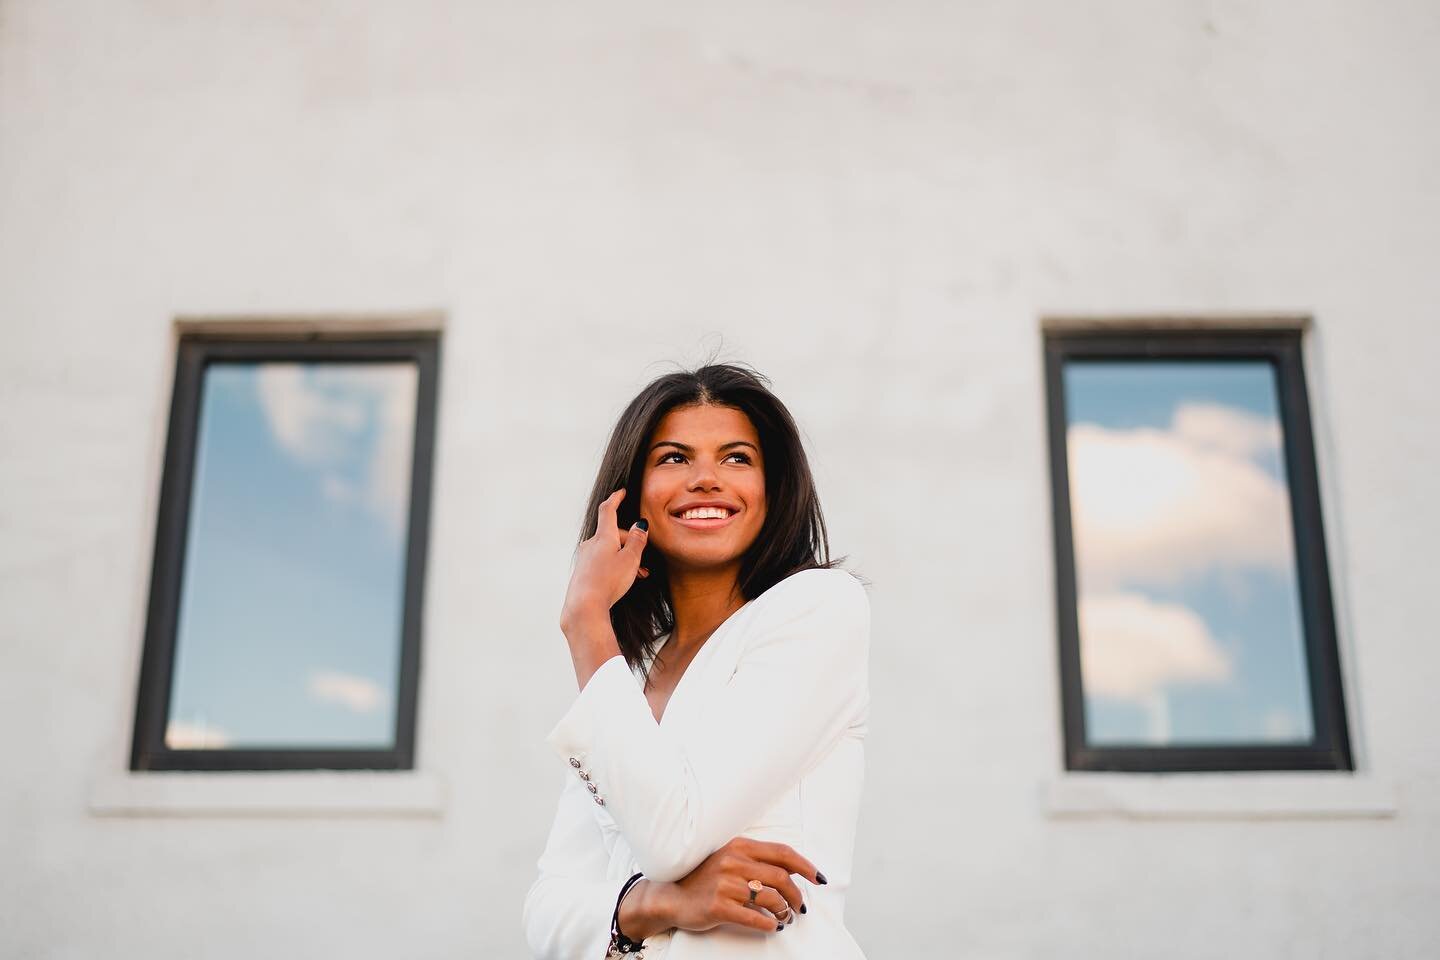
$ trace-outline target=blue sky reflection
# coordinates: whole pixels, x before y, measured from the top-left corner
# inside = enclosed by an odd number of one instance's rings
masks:
[[[216,363],[208,365],[204,381],[166,742],[170,748],[390,747],[393,740],[417,378],[413,363]]]
[[[1065,366],[1067,436],[1079,606],[1081,656],[1088,742],[1097,746],[1309,742],[1312,732],[1288,494],[1273,367],[1265,361],[1071,361]]]

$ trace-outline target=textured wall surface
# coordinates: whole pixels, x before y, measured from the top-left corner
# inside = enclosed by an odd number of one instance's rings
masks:
[[[1434,957],[1440,828],[1435,567],[1440,253],[1440,8],[1431,2],[728,3],[227,2],[0,2],[0,506],[0,953],[8,957],[522,957],[520,910],[563,777],[541,741],[574,692],[557,618],[584,498],[612,418],[649,377],[718,349],[765,371],[806,430],[836,551],[873,582],[873,711],[850,924],[871,957]],[[167,813],[117,817],[99,800],[124,777],[142,642],[178,316],[421,311],[445,314],[418,741],[419,766],[445,796],[431,816]],[[1230,815],[1060,816],[1061,744],[1040,319],[1047,314],[1310,314],[1306,348],[1342,656],[1361,786],[1319,775],[1219,779],[1205,786]],[[1360,794],[1393,806],[1391,816],[1345,816]]]

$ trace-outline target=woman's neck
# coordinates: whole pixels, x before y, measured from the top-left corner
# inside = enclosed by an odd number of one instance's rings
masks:
[[[669,571],[669,585],[674,622],[670,640],[677,650],[684,650],[703,643],[715,629],[744,604],[745,599],[738,590],[738,566],[711,570],[687,571]]]

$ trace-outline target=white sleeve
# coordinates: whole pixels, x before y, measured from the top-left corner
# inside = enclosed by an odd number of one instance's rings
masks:
[[[599,825],[589,809],[591,797],[577,778],[567,777],[546,846],[538,862],[539,874],[526,895],[523,910],[523,923],[529,948],[535,960],[603,960],[609,947],[611,917],[624,880],[607,879],[609,857]]]
[[[546,740],[572,767],[576,762],[592,779],[647,878],[658,881],[679,880],[715,850],[739,834],[830,750],[868,698],[869,600],[860,582],[841,569],[817,569],[798,572],[770,589],[780,592],[764,599],[734,673],[720,695],[707,703],[703,720],[682,745],[660,728],[622,656],[609,659],[596,672]]]

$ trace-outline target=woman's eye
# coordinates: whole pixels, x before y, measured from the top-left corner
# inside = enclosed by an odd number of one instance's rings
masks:
[[[669,462],[671,457],[677,457],[683,459],[684,455],[676,451],[672,451],[662,455],[657,461],[657,463],[664,463]],[[748,463],[752,462],[748,454],[737,452],[729,455],[725,458],[736,457],[740,458],[741,462]]]

